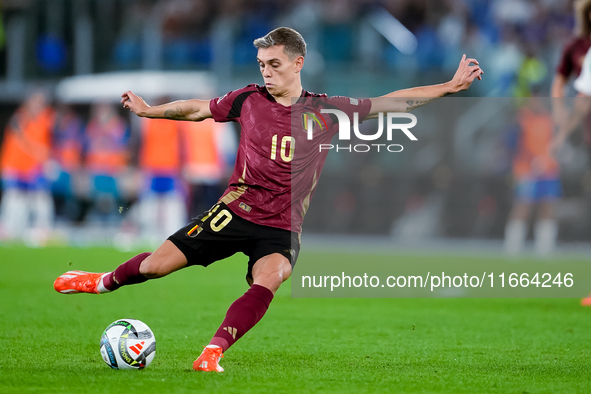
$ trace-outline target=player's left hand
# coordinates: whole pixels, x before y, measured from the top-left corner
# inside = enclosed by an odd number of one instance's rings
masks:
[[[144,101],[142,97],[138,96],[131,91],[127,91],[121,95],[122,99],[121,100],[123,107],[128,109],[134,113],[139,116],[146,116],[146,110],[151,107]]]
[[[457,70],[451,82],[452,88],[454,93],[468,89],[471,85],[474,79],[482,80],[483,70],[480,68],[479,63],[476,59],[471,58],[467,58],[464,53]]]

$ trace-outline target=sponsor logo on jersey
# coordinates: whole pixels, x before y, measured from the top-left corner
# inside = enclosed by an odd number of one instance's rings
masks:
[[[243,202],[240,202],[239,204],[239,208],[240,208],[246,211],[246,212],[250,212],[252,208],[248,205]]]

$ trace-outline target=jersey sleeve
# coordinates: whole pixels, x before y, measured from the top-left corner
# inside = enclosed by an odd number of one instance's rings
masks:
[[[247,97],[251,94],[257,91],[256,85],[248,85],[247,87],[232,91],[231,91],[220,97],[210,100],[209,106],[214,120],[218,122],[238,121],[241,115],[242,106]]]
[[[573,71],[573,65],[572,60],[573,62],[572,52],[575,45],[575,41],[573,40],[566,45],[562,51],[559,63],[556,69],[556,74],[560,74],[566,78],[570,76]]]

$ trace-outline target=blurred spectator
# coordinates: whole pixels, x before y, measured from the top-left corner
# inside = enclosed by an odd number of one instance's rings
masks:
[[[81,209],[78,197],[80,192],[79,181],[80,177],[83,131],[83,122],[73,109],[68,105],[64,104],[60,104],[57,109],[56,119],[53,137],[53,155],[56,165],[56,174],[55,179],[52,185],[52,190],[54,197],[57,217],[70,221],[76,221],[80,219]]]
[[[355,2],[346,0],[326,0],[323,5],[321,14],[322,18],[322,35],[323,39],[321,51],[327,63],[344,62],[352,60],[352,52],[354,48],[353,39],[354,41],[354,30],[349,26],[355,17],[356,7]]]
[[[142,238],[150,243],[159,244],[168,236],[184,225],[187,221],[187,210],[184,196],[186,191],[181,180],[181,140],[179,130],[179,122],[163,119],[153,119],[141,118],[141,137],[139,163],[144,179],[144,185],[140,193],[138,204],[138,212]]]
[[[91,118],[85,130],[85,166],[91,179],[91,199],[93,204],[90,214],[92,219],[104,221],[114,218],[117,213],[121,196],[118,184],[118,178],[127,169],[129,152],[128,151],[128,130],[124,121],[112,105],[107,103],[94,103],[91,109]]]
[[[189,64],[208,64],[211,59],[211,51],[208,33],[211,25],[213,9],[211,3],[204,0],[166,0],[157,5],[162,8],[162,27],[165,44],[164,51],[164,58],[168,65],[174,68],[181,68]]]
[[[540,255],[548,255],[554,250],[558,231],[558,227],[554,215],[554,204],[561,195],[561,188],[558,163],[550,153],[550,144],[553,138],[554,126],[549,110],[539,98],[533,96],[519,111],[517,117],[519,132],[515,148],[515,154],[513,160],[513,174],[515,191],[513,207],[505,229],[505,251],[510,254],[516,254],[522,251],[527,234],[527,225],[532,209],[537,206],[534,234],[535,239],[534,248],[535,252]]]
[[[440,19],[437,29],[438,42],[441,42],[444,59],[444,65],[445,69],[451,71],[455,70],[457,61],[466,50],[465,46],[465,42],[468,38],[468,28],[469,24],[468,7],[460,0],[446,0],[449,10]],[[471,57],[480,58],[478,53],[469,52]],[[478,31],[473,32],[478,36]],[[480,36],[479,40],[483,40]]]
[[[53,223],[54,213],[49,182],[45,174],[46,166],[50,157],[51,132],[54,121],[54,110],[48,105],[46,92],[37,90],[31,94],[11,118],[5,130],[1,153],[0,166],[2,179],[3,195],[0,206],[0,217],[6,238],[15,239],[21,238],[26,241],[31,241],[33,245],[43,245],[49,237]]]
[[[502,67],[504,59],[495,54],[499,47],[506,47],[500,52],[517,60],[524,50],[517,45],[516,53],[511,53],[512,45],[521,42],[537,45],[534,56],[547,63],[554,57],[556,45],[562,45],[564,33],[574,22],[567,1],[498,0],[380,0],[313,1],[229,0],[211,2],[200,0],[138,0],[130,2],[109,2],[109,15],[119,15],[110,22],[109,32],[97,30],[96,35],[84,33],[86,28],[101,26],[102,13],[89,13],[88,27],[82,24],[74,29],[75,34],[63,34],[72,26],[63,26],[63,22],[72,23],[62,15],[80,15],[79,2],[65,2],[55,7],[46,7],[44,2],[12,1],[2,5],[7,29],[13,17],[23,24],[18,42],[27,47],[24,53],[37,55],[28,71],[43,76],[48,72],[66,75],[72,71],[69,62],[78,60],[67,57],[67,49],[88,46],[90,54],[99,54],[104,47],[112,48],[115,69],[163,68],[178,69],[193,66],[213,66],[212,36],[223,20],[229,23],[222,29],[229,54],[228,59],[238,65],[252,62],[252,40],[270,29],[282,24],[298,24],[300,29],[319,32],[317,36],[309,34],[311,50],[320,50],[332,67],[348,68],[352,61],[364,62],[359,50],[364,40],[360,38],[360,32],[368,27],[368,17],[373,9],[384,8],[417,37],[419,44],[414,54],[404,55],[373,30],[375,59],[387,59],[376,66],[386,72],[387,68],[439,70],[443,67],[455,69],[457,53],[468,46],[489,54],[488,60],[471,50],[469,55],[480,59],[483,64],[489,64],[488,80],[495,68],[490,66],[497,60]],[[96,56],[87,60],[94,63],[91,69],[100,70],[106,59]],[[510,41],[499,41],[506,30],[515,32]],[[102,9],[99,0],[89,0],[89,9]],[[36,37],[28,40],[24,31],[36,31]],[[490,89],[496,87],[491,79]],[[35,27],[32,23],[44,21]],[[421,75],[412,75],[417,80]]]
[[[534,54],[533,50],[525,51],[525,56],[517,73],[515,84],[513,91],[513,96],[518,97],[528,97],[532,96],[532,88],[535,89],[543,82],[547,74],[547,69],[543,62],[540,61]]]
[[[149,23],[151,7],[147,2],[139,1],[135,1],[126,5],[122,11],[123,18],[125,22],[121,27],[116,43],[114,45],[113,55],[115,63],[119,69],[124,69],[137,68],[141,63],[144,48],[142,48],[142,35],[145,23]]]
[[[225,188],[225,177],[234,164],[237,147],[237,142],[232,126],[226,123],[217,123],[210,119],[200,122],[181,122],[185,162],[183,168],[183,176],[190,185],[190,216],[195,217],[214,205]]]

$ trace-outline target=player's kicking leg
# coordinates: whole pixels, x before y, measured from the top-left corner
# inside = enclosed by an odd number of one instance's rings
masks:
[[[144,282],[150,279],[160,278],[186,266],[188,261],[185,256],[171,241],[167,240],[153,253],[142,253],[122,264],[114,271],[106,273],[93,273],[81,271],[68,271],[57,278],[54,283],[54,289],[62,294],[93,293],[98,294],[113,291],[122,286]]]
[[[208,345],[197,360],[193,364],[193,368],[198,371],[217,372],[224,372],[223,368],[218,364],[224,352],[248,331],[258,323],[265,313],[277,290],[284,281],[288,279],[291,274],[291,266],[289,260],[284,256],[278,253],[273,253],[258,260],[254,265],[252,271],[253,281],[252,285],[247,292],[233,303],[228,310],[223,322]]]

